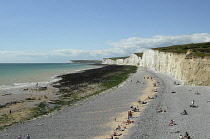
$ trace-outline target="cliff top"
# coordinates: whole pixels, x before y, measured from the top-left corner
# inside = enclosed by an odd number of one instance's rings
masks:
[[[142,57],[143,53],[133,53],[135,54],[139,57]]]
[[[108,58],[109,59],[114,60],[121,59],[125,59],[130,57],[128,56],[126,57],[116,57]],[[142,57],[143,53],[133,53],[139,57]]]
[[[203,43],[194,43],[190,44],[176,45],[166,47],[152,48],[154,50],[158,50],[162,52],[166,52],[181,53],[187,53],[190,48],[192,51],[192,55],[195,56],[199,57],[210,56],[210,42],[205,42]]]
[[[108,59],[115,60],[120,59],[124,59],[128,58],[128,56],[126,57],[116,57],[110,58]]]
[[[90,63],[101,64],[102,61],[100,60],[70,60],[70,63]]]

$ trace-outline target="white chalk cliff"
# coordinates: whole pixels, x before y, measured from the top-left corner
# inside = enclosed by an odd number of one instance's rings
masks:
[[[136,66],[141,65],[140,61],[141,63],[141,57],[139,57],[135,54],[131,54],[131,56],[125,59],[121,59],[113,60],[108,58],[104,58],[102,62],[102,64],[115,65],[138,65]]]
[[[200,58],[202,57],[192,57],[191,58],[190,53],[183,54],[185,53],[179,53],[161,52],[157,50],[155,50],[149,49],[144,52],[142,58],[137,56],[136,54],[132,54],[129,58],[123,59],[112,60],[110,59],[103,59],[102,64],[106,64],[127,65],[133,65],[142,66],[154,71],[162,73],[171,75],[177,79],[181,80],[185,85],[195,85],[206,86],[210,86],[210,58],[208,57]]]

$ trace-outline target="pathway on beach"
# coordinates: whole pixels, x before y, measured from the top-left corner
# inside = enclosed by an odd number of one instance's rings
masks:
[[[166,75],[167,74],[154,73],[155,78],[160,84],[158,89],[157,98],[153,101],[148,106],[143,112],[140,118],[137,119],[135,127],[132,128],[127,136],[122,139],[177,139],[181,135],[185,135],[185,132],[188,132],[192,139],[206,139],[210,138],[209,128],[210,124],[209,119],[210,121],[210,87],[198,86],[191,86],[175,85],[174,82],[178,83],[179,82],[170,76]],[[190,107],[192,100],[195,100],[195,104],[199,107],[195,108]],[[170,126],[168,125],[172,119],[175,121],[176,125]],[[161,108],[167,112],[160,113],[156,111]],[[187,111],[188,115],[179,114],[185,110]],[[195,94],[198,92],[200,94]]]
[[[150,73],[146,71],[142,68],[139,68],[138,72],[132,75],[130,79],[129,79],[122,85],[118,87],[111,89],[105,93],[100,94],[94,97],[88,99],[73,106],[67,107],[51,115],[34,120],[26,122],[23,124],[17,124],[7,128],[3,131],[0,131],[0,138],[5,139],[16,138],[20,133],[24,138],[27,134],[31,134],[31,138],[56,139],[65,139],[69,138],[74,139],[83,139],[90,138],[108,133],[113,130],[112,127],[107,126],[107,123],[110,123],[110,121],[113,121],[117,114],[128,110],[133,102],[137,101],[142,92],[147,86],[146,84],[143,84],[144,80],[144,75],[149,75]],[[138,81],[141,83],[136,83]]]
[[[150,72],[143,68],[139,68],[137,73],[133,74],[123,85],[113,88],[106,92],[80,102],[73,106],[67,107],[53,114],[34,120],[17,124],[0,131],[0,139],[15,139],[20,133],[24,139],[28,133],[34,139],[88,139],[109,133],[113,130],[113,126],[107,126],[110,121],[114,121],[117,115],[128,110],[133,102],[136,102],[143,93],[143,92],[148,86],[147,84],[143,84],[145,75],[156,77],[154,79],[160,83],[158,90],[157,98],[151,101],[147,108],[143,110],[140,117],[135,121],[135,125],[129,129],[128,135],[122,136],[125,139],[174,139],[178,138],[179,134],[182,134],[187,131],[193,139],[208,138],[210,137],[208,129],[210,125],[210,103],[206,102],[210,100],[209,87],[197,87],[174,85],[175,79],[163,74],[155,73]],[[195,104],[200,106],[197,108],[190,108],[189,106],[192,100],[195,100]],[[168,126],[168,123],[173,119],[178,124],[173,126]],[[156,111],[161,108],[167,111],[161,114]],[[179,115],[185,109],[188,113],[188,115]],[[198,90],[201,95],[194,95]],[[173,91],[177,93],[170,93]],[[138,81],[141,83],[136,83]]]

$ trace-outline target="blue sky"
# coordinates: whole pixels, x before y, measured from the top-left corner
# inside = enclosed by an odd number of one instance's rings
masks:
[[[0,0],[0,63],[37,62],[60,62],[64,63],[74,59],[101,59],[106,57],[127,56],[132,53],[144,51],[146,49],[184,43],[192,43],[210,41],[210,20],[209,16],[210,10],[210,0]]]

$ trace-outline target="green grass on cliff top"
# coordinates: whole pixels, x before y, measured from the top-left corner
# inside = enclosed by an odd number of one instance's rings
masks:
[[[108,58],[112,60],[123,59],[129,58],[129,56],[125,57],[118,57]],[[139,57],[142,57],[143,53],[133,53],[135,54]]]
[[[128,56],[126,57],[116,57],[110,58],[108,59],[115,60],[120,59],[124,59],[128,58]]]
[[[142,57],[143,53],[133,53],[135,54],[139,57]]]
[[[179,53],[187,53],[188,50],[191,49],[193,50],[193,53],[191,53],[195,56],[202,57],[206,56],[210,56],[210,42],[206,42],[204,43],[196,43],[190,44],[176,45],[165,47],[155,48],[151,48],[154,50],[158,50],[162,52],[166,52]]]

